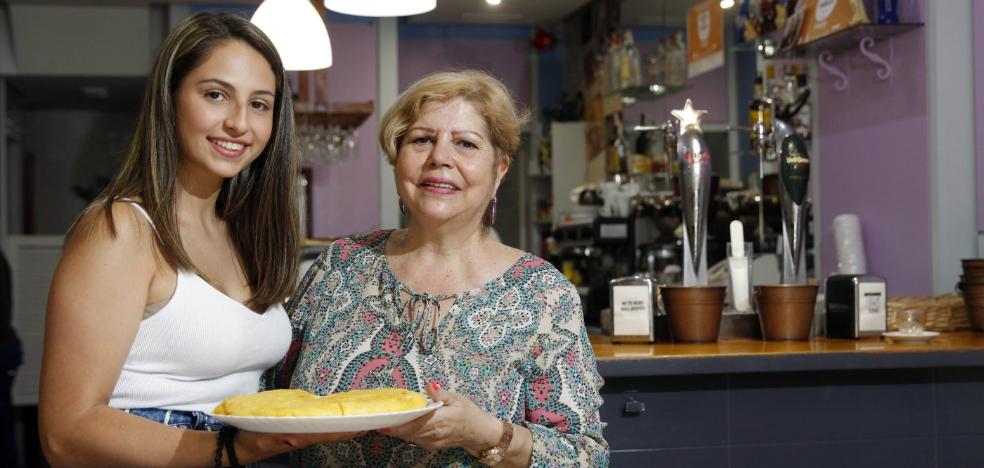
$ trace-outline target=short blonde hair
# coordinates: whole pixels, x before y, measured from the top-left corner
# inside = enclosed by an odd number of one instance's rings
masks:
[[[413,84],[399,96],[396,101],[383,115],[380,123],[379,142],[390,163],[395,164],[402,140],[410,126],[420,115],[424,105],[431,102],[444,103],[460,97],[472,104],[485,121],[496,157],[497,162],[503,158],[509,163],[519,147],[521,127],[528,121],[528,114],[518,112],[510,94],[502,83],[485,72],[476,70],[464,70],[436,73],[426,76]]]

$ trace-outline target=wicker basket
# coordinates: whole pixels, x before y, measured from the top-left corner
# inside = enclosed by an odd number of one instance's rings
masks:
[[[970,321],[963,300],[958,294],[951,293],[934,296],[910,296],[890,298],[887,302],[887,330],[892,331],[898,330],[895,317],[897,312],[906,309],[918,308],[926,311],[926,320],[925,329],[932,331],[953,331],[970,329]]]

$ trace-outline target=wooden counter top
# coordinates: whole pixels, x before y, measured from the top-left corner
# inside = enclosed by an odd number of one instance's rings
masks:
[[[688,344],[663,343],[647,344],[613,344],[607,336],[592,336],[591,341],[598,363],[599,372],[606,377],[725,373],[775,372],[847,369],[984,366],[984,334],[968,332],[944,333],[925,344],[903,344],[872,337],[857,340],[820,338],[802,342],[769,342],[757,340],[724,340],[714,343]]]

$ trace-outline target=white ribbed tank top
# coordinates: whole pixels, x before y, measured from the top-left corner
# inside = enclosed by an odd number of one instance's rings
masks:
[[[175,289],[171,298],[161,310],[141,322],[109,402],[110,407],[122,409],[147,408],[211,412],[216,405],[229,396],[257,392],[261,374],[284,357],[291,342],[291,324],[281,304],[273,305],[262,314],[258,314],[215,288],[195,273],[178,270]],[[135,207],[150,221],[146,212],[134,202],[129,202]]]

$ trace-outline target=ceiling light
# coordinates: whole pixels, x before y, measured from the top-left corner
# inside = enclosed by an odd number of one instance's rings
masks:
[[[486,3],[493,6],[497,6],[497,5],[501,4],[501,0],[486,0]]]
[[[256,10],[251,20],[257,26],[269,37],[276,47],[286,70],[312,70],[330,67],[332,63],[331,45],[323,18],[308,0],[265,0]]]
[[[428,12],[436,8],[436,0],[324,0],[324,6],[328,9],[339,13],[356,16],[382,17],[409,16]]]
[[[721,0],[720,3],[720,8],[724,9],[728,9],[734,6],[735,4],[734,0]]]

